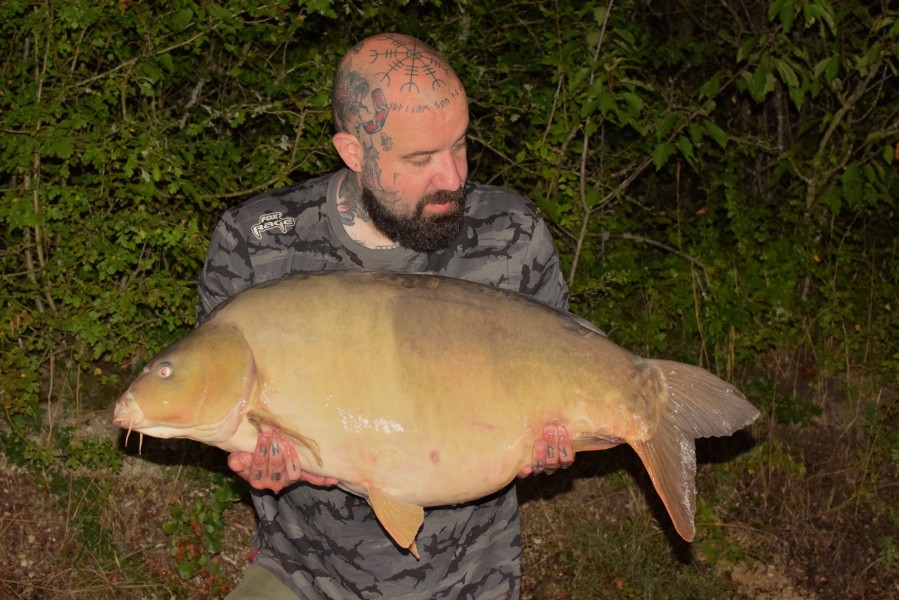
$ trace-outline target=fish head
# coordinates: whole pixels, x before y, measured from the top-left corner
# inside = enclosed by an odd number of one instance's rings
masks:
[[[230,325],[209,323],[198,328],[189,335],[161,352],[151,360],[116,403],[113,423],[127,430],[162,438],[185,437],[214,445],[224,445],[239,426],[255,388],[256,368],[252,352],[241,332]]]

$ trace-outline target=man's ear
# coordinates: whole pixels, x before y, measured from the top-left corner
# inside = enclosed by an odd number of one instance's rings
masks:
[[[348,168],[355,172],[361,172],[363,164],[363,149],[358,139],[352,134],[345,132],[338,132],[332,137],[332,142],[339,155]]]

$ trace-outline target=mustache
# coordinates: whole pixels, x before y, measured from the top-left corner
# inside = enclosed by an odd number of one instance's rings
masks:
[[[440,190],[424,196],[418,203],[418,213],[426,206],[430,204],[442,204],[451,203],[460,204],[465,198],[466,193],[464,182],[457,190]]]

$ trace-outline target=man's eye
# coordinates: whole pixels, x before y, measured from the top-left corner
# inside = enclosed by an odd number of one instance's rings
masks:
[[[411,161],[412,166],[421,167],[427,165],[430,160],[430,158],[420,159],[422,160]]]

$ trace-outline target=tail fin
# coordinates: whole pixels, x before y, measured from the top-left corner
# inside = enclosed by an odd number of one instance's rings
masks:
[[[694,518],[695,512],[695,475],[696,471],[695,438],[729,435],[753,422],[760,414],[735,387],[701,368],[673,361],[647,360],[651,365],[657,368],[668,394],[656,432],[649,440],[630,443],[642,460],[656,489],[665,505],[679,534],[687,541],[692,541],[695,534]]]

